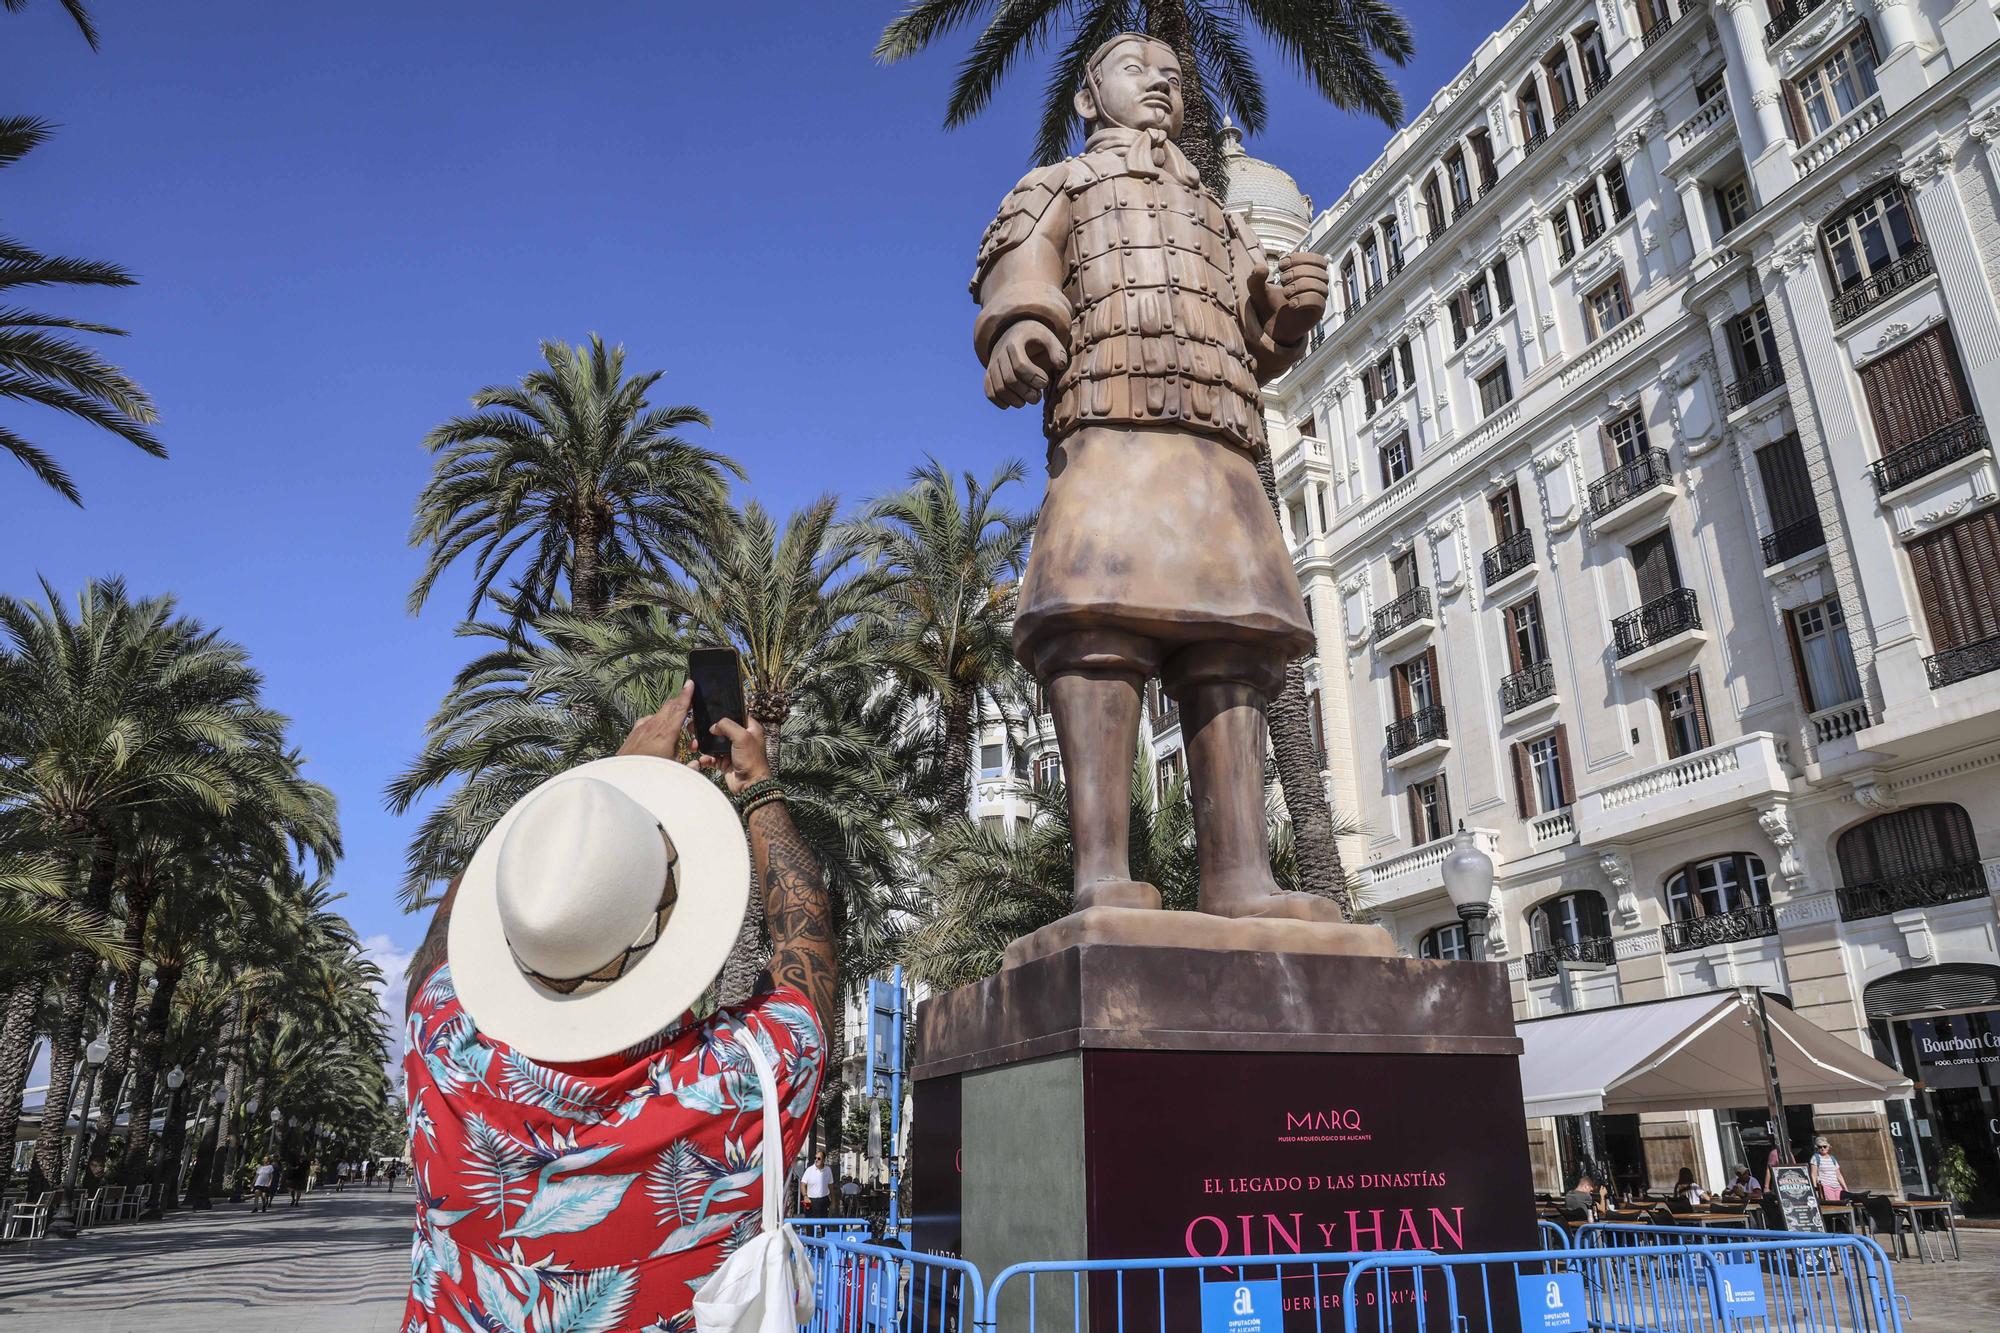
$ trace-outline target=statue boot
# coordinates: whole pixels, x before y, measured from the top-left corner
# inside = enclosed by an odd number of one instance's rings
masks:
[[[1131,768],[1136,750],[1145,675],[1111,665],[1058,672],[1047,679],[1046,690],[1064,766],[1074,845],[1075,911],[1102,906],[1148,909],[1161,908],[1161,896],[1153,885],[1131,878],[1129,853]]]
[[[1282,682],[1282,663],[1244,645],[1221,643],[1196,646],[1179,654],[1165,665],[1164,682],[1181,709],[1200,876],[1199,910],[1228,918],[1265,917],[1336,923],[1346,920],[1337,902],[1316,895],[1282,890],[1271,872],[1264,780],[1268,703]]]

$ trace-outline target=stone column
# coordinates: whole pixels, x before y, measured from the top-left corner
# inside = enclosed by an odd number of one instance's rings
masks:
[[[1532,229],[1524,229],[1503,237],[1500,252],[1509,269],[1517,311],[1517,323],[1520,329],[1518,348],[1524,381],[1544,364],[1546,358],[1542,350],[1538,293],[1539,280],[1534,274],[1530,257]]]
[[[1410,341],[1415,369],[1415,401],[1409,426],[1414,457],[1428,451],[1447,426],[1436,414],[1435,403],[1439,385],[1438,363],[1434,361],[1425,328],[1428,321],[1421,311],[1406,321],[1400,333]]]
[[[1877,77],[1885,112],[1892,114],[1924,92],[1929,81],[1924,65],[1915,0],[1864,0],[1863,9],[1873,7],[1882,48]]]
[[[1654,154],[1662,148],[1664,115],[1659,112],[1616,142],[1622,168],[1626,173],[1626,184],[1638,231],[1647,286],[1671,272],[1671,209],[1668,202],[1673,193]],[[1603,196],[1601,180],[1592,180]],[[1608,200],[1603,201],[1607,220],[1609,216]],[[1634,191],[1635,184],[1642,186],[1644,192]]]
[[[1449,383],[1449,373],[1445,368],[1447,348],[1442,347],[1448,316],[1441,301],[1434,301],[1425,314],[1421,315],[1426,331],[1425,346],[1433,373],[1431,406],[1437,439],[1441,440],[1453,434],[1455,427]]]
[[[1937,139],[1908,160],[1899,178],[1914,199],[1924,240],[1929,247],[1943,299],[1976,405],[1990,424],[2000,415],[2000,315],[1969,225],[1952,163],[1963,136]]]
[[[1538,234],[1541,224],[1535,221],[1515,232],[1512,238],[1523,259],[1523,271],[1517,297],[1524,302],[1531,324],[1531,333],[1538,356],[1538,364],[1545,364],[1561,355],[1560,330],[1544,323],[1545,317],[1540,297],[1549,290],[1545,249]]]
[[[1792,141],[1779,104],[1782,98],[1779,76],[1767,57],[1761,20],[1762,10],[1748,0],[1714,0],[1725,16],[1716,25],[1725,57],[1725,80],[1732,111],[1760,201],[1776,198],[1798,178],[1791,159]]]

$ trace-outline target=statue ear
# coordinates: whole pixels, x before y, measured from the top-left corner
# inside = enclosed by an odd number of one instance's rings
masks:
[[[1090,83],[1087,79],[1080,85],[1073,99],[1073,106],[1076,113],[1087,123],[1095,122],[1098,118],[1098,109]]]

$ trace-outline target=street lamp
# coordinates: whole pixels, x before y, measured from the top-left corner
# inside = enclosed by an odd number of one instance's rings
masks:
[[[1445,888],[1465,927],[1472,961],[1485,961],[1490,895],[1494,878],[1495,866],[1493,860],[1478,846],[1476,836],[1465,829],[1461,821],[1442,867]]]
[[[172,1138],[175,1126],[180,1123],[181,1107],[181,1091],[186,1079],[185,1071],[177,1065],[164,1076],[170,1095],[168,1110],[162,1129],[162,1164],[165,1177],[154,1201],[141,1216],[143,1220],[157,1219],[164,1211],[178,1208],[177,1191],[177,1174],[178,1146],[171,1154],[166,1151],[166,1141]]]
[[[87,1069],[80,1102],[77,1132],[71,1148],[58,1208],[49,1225],[50,1233],[67,1238],[75,1238],[80,1229],[74,1198],[87,1136],[91,1102],[99,1072],[108,1057],[108,1042],[100,1035],[87,1046],[84,1053]]]

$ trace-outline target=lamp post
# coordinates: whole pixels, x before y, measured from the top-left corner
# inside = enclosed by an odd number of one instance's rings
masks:
[[[177,1065],[165,1075],[165,1081],[170,1093],[167,1115],[162,1127],[161,1181],[158,1195],[141,1216],[143,1220],[157,1220],[165,1211],[177,1209],[178,1203],[176,1199],[178,1146],[170,1153],[166,1151],[167,1140],[172,1139],[181,1111],[181,1091],[186,1079],[185,1071]]]
[[[108,1057],[108,1043],[101,1035],[85,1048],[87,1067],[79,1108],[78,1127],[64,1174],[65,1178],[56,1213],[50,1220],[49,1231],[58,1236],[73,1238],[80,1232],[80,1224],[74,1198],[87,1136],[91,1101],[100,1069]]]
[[[1477,962],[1485,962],[1490,897],[1495,869],[1493,860],[1478,846],[1476,836],[1465,829],[1461,821],[1453,840],[1453,844],[1442,865],[1442,874],[1446,891],[1465,927],[1471,959]]]

